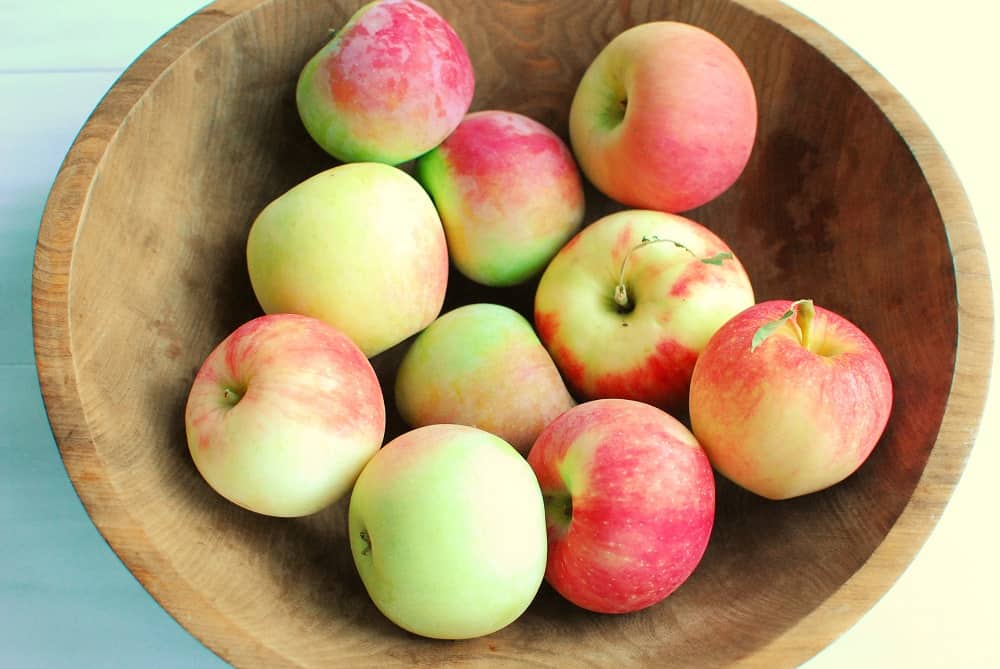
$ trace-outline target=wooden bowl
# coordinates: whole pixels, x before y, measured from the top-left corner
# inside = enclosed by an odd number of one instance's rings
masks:
[[[799,14],[771,0],[720,0],[431,2],[455,27],[469,48],[478,79],[473,109],[503,108],[531,115],[566,136],[569,100],[585,67],[610,38],[631,24],[669,18],[701,25],[731,44],[748,66],[759,98],[760,132],[750,163],[736,187],[690,215],[727,239],[748,268],[759,299],[809,297],[857,322],[882,349],[894,378],[896,395],[890,424],[874,454],[854,476],[828,491],[781,503],[763,500],[719,480],[717,523],[705,559],[690,580],[665,602],[636,614],[609,617],[575,609],[545,585],[522,619],[490,637],[460,642],[431,642],[405,633],[378,614],[356,575],[344,534],[346,503],[300,520],[278,520],[247,512],[218,497],[199,477],[187,452],[182,412],[194,373],[212,347],[238,325],[259,313],[246,273],[244,247],[249,225],[265,204],[299,181],[334,163],[309,140],[297,116],[292,90],[301,67],[363,0],[222,0],[194,15],[144,53],[102,101],[67,155],[44,213],[37,250],[33,300],[37,362],[51,424],[71,479],[99,530],[147,590],[192,633],[229,662],[243,666],[566,666],[569,658],[596,666],[793,665],[815,654],[867,610],[903,570],[931,529],[959,477],[982,413],[992,338],[990,289],[984,251],[968,202],[947,160],[915,113],[882,78],[844,45]],[[529,308],[533,286],[507,291],[477,289],[455,277],[448,303],[498,299]],[[388,383],[401,346],[374,361]],[[616,208],[591,191],[588,220]]]

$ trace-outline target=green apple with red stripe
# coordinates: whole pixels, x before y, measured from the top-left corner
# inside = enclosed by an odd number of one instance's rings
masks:
[[[292,313],[260,316],[233,331],[207,357],[193,381],[186,406],[185,419],[188,447],[197,469],[213,489],[237,505],[262,514],[285,517],[313,514],[346,495],[367,462],[379,450],[385,430],[385,406],[377,377],[367,358],[347,336],[322,321]]]
[[[512,309],[496,304],[481,303],[462,306],[442,315],[417,336],[405,354],[398,369],[395,385],[396,406],[405,422],[414,427],[443,423],[470,425],[498,435],[525,455],[543,428],[557,416],[575,404],[550,356],[542,345],[527,319]]]
[[[689,219],[677,215],[647,210],[626,210],[606,216],[583,229],[560,250],[543,273],[535,294],[534,319],[539,336],[578,399],[623,398],[646,402],[676,414],[686,409],[690,379],[697,357],[717,329],[730,318],[755,302],[752,287],[745,269],[726,243],[709,229]]]
[[[650,405],[629,400],[611,399],[585,402],[561,415],[543,431],[526,458],[539,482],[545,504],[548,541],[546,580],[563,596],[580,607],[600,613],[624,613],[646,608],[663,600],[689,578],[699,564],[710,539],[715,514],[715,482],[710,462],[692,433],[672,416]]]
[[[435,147],[457,126],[469,108],[474,92],[474,74],[465,46],[451,25],[438,12],[416,0],[381,0],[363,5],[305,65],[297,81],[296,102],[301,120],[312,138],[326,151],[342,161],[376,161],[395,165],[410,160]]]
[[[552,130],[527,116],[506,111],[490,110],[469,114],[442,144],[419,159],[416,164],[416,176],[435,200],[445,228],[451,257],[457,269],[471,280],[490,286],[508,286],[520,283],[538,274],[557,251],[580,228],[584,213],[584,195],[581,176],[568,147]]]
[[[825,489],[847,478],[871,455],[888,422],[894,397],[890,373],[878,348],[860,328],[835,312],[816,306],[810,300],[762,302],[736,315],[713,336],[695,366],[690,395],[690,415],[693,429],[718,472],[758,495],[773,499],[786,499]]]
[[[265,313],[299,313],[321,319],[345,333],[371,358],[428,326],[443,308],[449,268],[446,238],[433,202],[415,179],[398,168],[379,163],[351,163],[334,167],[307,179],[270,203],[253,222],[247,241],[247,261],[252,288]]]
[[[757,108],[755,91],[747,70],[733,49],[718,37],[696,26],[674,21],[652,21],[625,30],[610,41],[589,66],[578,85],[568,114],[571,145],[585,175],[601,192],[627,206],[675,212],[689,211],[719,196],[740,177],[750,157],[757,130]]]

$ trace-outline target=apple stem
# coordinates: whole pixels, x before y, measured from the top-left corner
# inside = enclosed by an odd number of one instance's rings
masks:
[[[802,346],[808,350],[811,340],[811,326],[815,312],[813,301],[809,299],[802,299],[791,303],[787,310],[778,318],[762,325],[755,332],[751,341],[751,351],[755,350],[783,324],[787,321],[790,321]]]
[[[226,387],[223,391],[223,399],[225,403],[231,406],[235,406],[242,398],[241,394],[230,388]]]
[[[655,235],[645,235],[638,244],[629,249],[622,261],[618,281],[614,291],[614,300],[620,311],[629,311],[632,307],[625,283],[625,273],[627,263],[633,253],[643,247],[660,242],[667,242],[687,252],[693,257],[706,264],[721,265],[724,260],[733,258],[732,252],[721,252],[709,257],[699,258],[694,251],[682,243],[672,239],[662,238]]]

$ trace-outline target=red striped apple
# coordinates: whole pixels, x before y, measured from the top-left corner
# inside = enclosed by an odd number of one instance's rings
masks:
[[[438,316],[444,301],[449,267],[446,239],[434,204],[418,182],[400,169],[378,163],[351,163],[329,169],[300,183],[268,205],[254,221],[247,240],[247,259],[252,288],[265,313],[299,313],[321,319],[344,332],[370,357],[389,348],[426,327]]]
[[[454,423],[474,426],[500,436],[525,455],[542,429],[558,415],[575,404],[554,364],[527,320],[514,310],[500,305],[483,303],[463,306],[444,314],[416,337],[399,366],[395,384],[396,405],[404,421],[415,427],[439,423]]]
[[[555,256],[543,274],[536,291],[534,318],[539,336],[578,399],[623,398],[646,402],[675,413],[685,411],[691,374],[698,355],[718,327],[754,302],[752,287],[744,269],[729,247],[710,230],[684,217],[655,211],[627,210],[604,217],[582,230]]]
[[[601,613],[626,613],[651,606],[667,597],[693,573],[706,549],[714,522],[715,486],[711,464],[693,435],[676,418],[647,404],[626,400],[598,400],[581,404],[561,415],[543,431],[527,458],[537,477],[544,499],[549,542],[546,579],[561,595],[582,608]]]
[[[469,426],[433,425],[406,432],[383,447],[363,470],[352,493],[349,508],[350,547],[363,584],[379,610],[394,623],[411,632],[431,638],[460,639],[487,635],[504,627],[523,614],[541,586],[546,562],[545,516],[538,483],[523,457],[499,437]]]
[[[506,111],[484,111],[470,114],[441,145],[420,158],[416,165],[417,177],[435,200],[445,228],[451,257],[457,269],[470,279],[489,286],[507,286],[520,283],[538,274],[559,249],[580,228],[584,213],[584,195],[581,177],[569,149],[559,137],[544,125],[526,116]]]
[[[619,34],[607,44],[586,70],[572,100],[569,119],[571,145],[585,175],[602,193],[628,206],[676,212],[688,211],[717,197],[737,180],[749,160],[757,129],[756,97],[751,79],[739,57],[720,38],[700,28],[679,22],[661,21],[638,25]]]
[[[853,473],[868,458],[881,436],[890,415],[893,393],[889,371],[877,347],[858,327],[838,314],[806,302],[768,301],[756,305],[737,315],[715,334],[697,362],[691,386],[690,415],[693,429],[716,469],[727,478],[761,496],[777,500],[803,495],[832,486]]]
[[[471,104],[474,90],[474,74],[467,52],[457,33],[436,11],[416,0],[382,0],[363,5],[321,50],[311,58],[300,73],[296,94],[297,109],[307,131],[324,150],[342,161],[373,161],[396,164],[411,160],[440,143],[458,125]]]
[[[380,447],[385,427],[385,408],[378,380],[367,358],[348,337],[319,320],[300,315],[280,314],[258,317],[235,330],[211,352],[196,375],[187,401],[185,418],[188,446],[196,467],[212,488],[235,504],[262,514],[284,517],[302,516],[316,512],[346,495],[364,466]]]

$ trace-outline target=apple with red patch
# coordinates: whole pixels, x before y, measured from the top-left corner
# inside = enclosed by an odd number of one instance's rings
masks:
[[[716,469],[724,476],[756,494],[775,500],[800,496],[832,486],[848,477],[868,458],[883,433],[891,412],[893,391],[890,373],[878,348],[862,330],[842,316],[807,301],[768,301],[755,305],[731,319],[713,336],[697,362],[691,384],[690,413],[692,427]]]
[[[193,381],[186,406],[185,419],[188,446],[197,469],[214,490],[237,505],[262,514],[283,517],[302,516],[316,512],[345,496],[369,459],[378,451],[385,433],[385,407],[377,376],[365,355],[347,336],[318,319],[292,314],[277,314],[258,317],[235,330],[208,355]]]
[[[682,213],[706,203],[727,190],[739,177],[748,162],[757,131],[757,103],[749,73],[735,52],[717,36],[696,26],[672,21],[657,21],[634,26],[613,38],[591,63],[579,83],[570,107],[569,122],[571,145],[585,175],[601,192],[627,206]]]
[[[581,176],[570,151],[564,142],[546,126],[524,115],[506,111],[490,110],[469,114],[442,144],[417,160],[416,175],[435,201],[446,232],[450,255],[457,269],[471,280],[490,286],[509,286],[523,282],[541,272],[558,250],[580,227],[584,214],[584,195]]]
[[[534,319],[539,336],[578,399],[625,398],[649,403],[673,413],[685,411],[690,380],[696,359],[712,335],[728,319],[754,303],[753,290],[745,270],[728,245],[706,227],[681,216],[650,210],[625,210],[605,217],[584,228],[554,257],[541,277],[535,296]]]
[[[688,579],[698,565],[710,539],[715,510],[715,482],[709,460],[691,432],[672,416],[647,404],[628,400],[611,399],[587,402],[565,412],[543,431],[526,458],[537,476],[545,505],[548,539],[548,555],[545,578],[554,589],[574,604],[597,613],[624,613],[643,609],[662,601]]]
[[[382,0],[362,6],[320,51],[307,62],[299,76],[295,99],[301,120],[312,138],[327,152],[344,162],[374,161],[397,165],[412,159],[435,147],[454,130],[470,107],[474,91],[474,74],[466,48],[452,26],[433,9],[416,0]]]

